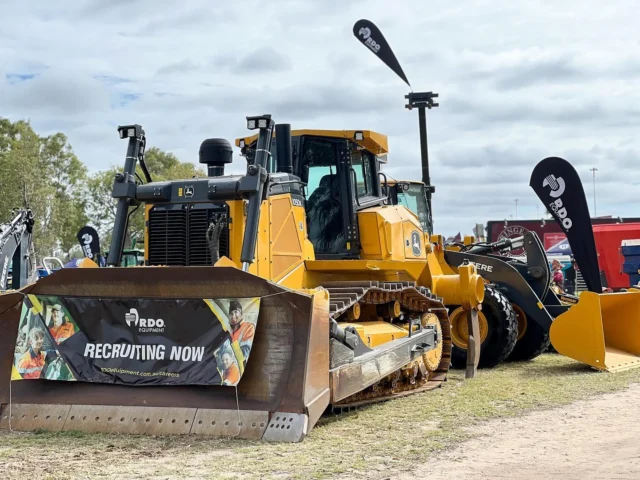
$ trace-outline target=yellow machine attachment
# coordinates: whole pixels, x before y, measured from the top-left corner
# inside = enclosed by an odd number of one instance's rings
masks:
[[[577,304],[556,318],[551,326],[550,333],[552,345],[559,353],[587,364],[596,369],[614,372],[640,366],[640,291],[633,291],[599,294],[587,291],[581,293]]]
[[[247,127],[260,132],[246,147],[247,169],[246,175],[224,175],[224,165],[231,161],[232,148],[224,139],[207,139],[200,147],[200,162],[208,165],[208,178],[153,182],[143,162],[144,130],[138,125],[119,127],[120,135],[129,141],[124,171],[116,177],[112,194],[119,202],[106,268],[63,269],[18,292],[0,297],[0,427],[17,429],[75,430],[145,434],[188,433],[262,439],[272,441],[301,441],[328,407],[352,406],[439,387],[446,379],[452,355],[449,319],[443,298],[474,309],[483,301],[483,282],[472,264],[461,267],[459,274],[444,276],[415,216],[403,206],[388,205],[377,180],[386,149],[386,136],[367,131],[306,131],[292,138],[289,125],[275,125],[269,115],[247,118]],[[120,267],[130,206],[145,208],[145,266],[130,268]],[[147,183],[137,184],[134,173],[138,159]]]

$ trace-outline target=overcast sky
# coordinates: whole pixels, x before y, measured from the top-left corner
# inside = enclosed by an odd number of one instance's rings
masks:
[[[637,0],[504,2],[491,1],[280,0],[260,1],[76,0],[43,2],[0,0],[0,115],[12,120],[29,119],[39,134],[65,132],[79,158],[93,171],[122,164],[127,145],[117,136],[117,124],[142,123],[150,144],[175,153],[181,160],[197,162],[198,145],[207,137],[235,138],[247,134],[244,116],[267,113],[295,128],[369,129],[389,135],[390,155],[385,171],[394,178],[421,179],[417,113],[403,108],[408,87],[352,36],[352,25],[363,17],[377,24],[393,48],[415,91],[438,91],[440,107],[428,113],[432,181],[436,186],[434,217],[437,233],[470,233],[474,224],[516,216],[515,199],[519,199],[518,218],[540,218],[544,209],[528,184],[535,163],[548,156],[564,156],[580,173],[593,209],[591,167],[596,167],[597,215],[640,216],[640,34],[640,4]],[[231,173],[244,172],[244,159],[235,154]]]

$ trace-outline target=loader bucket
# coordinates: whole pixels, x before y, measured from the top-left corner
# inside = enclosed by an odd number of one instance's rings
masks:
[[[628,292],[601,294],[587,291],[580,294],[578,303],[555,319],[550,328],[550,337],[553,347],[561,354],[587,364],[596,369],[612,372],[640,367],[640,292]]]
[[[329,404],[329,295],[323,290],[303,292],[293,291],[232,267],[66,268],[20,290],[0,296],[0,428],[147,434],[197,434],[282,441],[301,441]],[[238,319],[238,311],[243,311],[245,323],[254,323],[254,329],[247,327],[239,338],[231,342],[230,318]],[[75,332],[60,341],[52,317],[58,322],[60,307]],[[35,325],[24,321],[43,322],[38,326],[44,333],[40,355],[35,353],[43,334],[30,334]],[[58,351],[58,356],[43,367],[36,360],[51,358],[41,352]],[[166,357],[158,356],[159,344],[166,346]],[[134,351],[134,343],[146,344]],[[66,361],[68,376],[62,375]]]

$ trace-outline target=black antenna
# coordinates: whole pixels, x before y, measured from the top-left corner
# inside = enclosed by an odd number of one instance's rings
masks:
[[[435,186],[431,185],[429,165],[427,132],[426,115],[426,109],[431,109],[439,106],[439,104],[434,102],[433,98],[438,98],[439,94],[431,92],[412,92],[404,97],[409,101],[405,106],[409,111],[414,108],[418,108],[419,118],[419,126],[422,170],[422,181],[425,185],[428,208],[429,222],[429,229],[432,229],[432,194],[435,193]]]

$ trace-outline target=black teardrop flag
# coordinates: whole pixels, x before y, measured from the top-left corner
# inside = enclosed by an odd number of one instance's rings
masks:
[[[100,254],[100,245],[98,233],[93,227],[85,226],[77,233],[77,238],[82,248],[84,256],[98,263],[98,261]]]
[[[357,39],[378,57],[408,85],[410,85],[400,65],[388,43],[378,28],[370,20],[361,19],[354,24],[353,33]]]
[[[586,198],[583,187],[578,174],[572,165],[567,161],[558,157],[548,157],[538,163],[531,174],[530,185],[547,209],[561,226],[566,235],[572,251],[587,287],[591,292],[602,293],[602,286],[599,271],[598,257]]]

